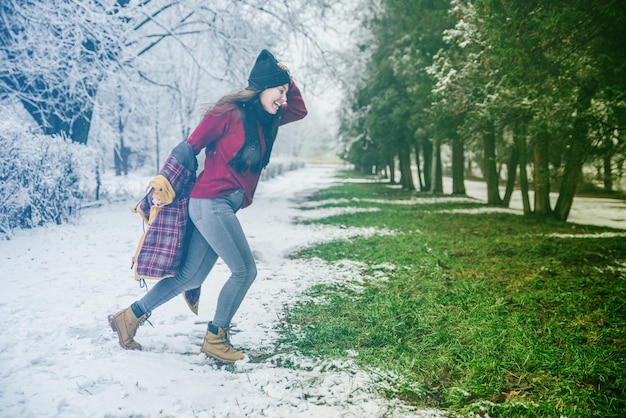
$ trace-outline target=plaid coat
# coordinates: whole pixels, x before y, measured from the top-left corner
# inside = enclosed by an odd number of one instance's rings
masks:
[[[186,166],[184,162],[190,152],[195,164],[195,155],[192,149],[184,141],[169,156],[159,174],[151,184],[150,189],[133,210],[142,216],[146,226],[145,231],[141,238],[133,260],[135,275],[135,280],[146,279],[158,280],[176,275],[185,253],[185,240],[188,221],[188,208],[189,194],[195,182],[195,168]],[[160,208],[152,206],[152,195],[159,192],[155,187],[157,180],[174,193],[172,202]]]
[[[194,151],[187,142],[183,141],[173,149],[158,175],[150,184],[150,189],[134,208],[133,212],[138,213],[143,219],[146,227],[137,247],[133,261],[136,280],[147,279],[158,280],[175,276],[185,256],[186,250],[187,224],[189,220],[189,194],[196,181],[196,171],[198,165]],[[197,315],[200,301],[200,287],[186,291],[183,295],[191,311]],[[163,201],[165,196],[172,198],[165,201],[166,205],[160,208],[152,206],[152,197],[155,193]]]

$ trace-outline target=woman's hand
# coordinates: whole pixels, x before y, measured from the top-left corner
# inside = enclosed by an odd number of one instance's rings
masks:
[[[278,66],[289,74],[290,78],[291,78],[290,70],[289,69],[284,63],[280,62],[276,64],[278,65]]]

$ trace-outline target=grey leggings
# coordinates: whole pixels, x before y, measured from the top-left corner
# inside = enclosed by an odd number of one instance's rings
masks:
[[[189,199],[189,214],[192,222],[190,231],[191,235],[186,257],[176,276],[161,280],[140,300],[135,303],[143,312],[149,314],[157,307],[183,292],[200,287],[220,256],[231,271],[231,275],[220,292],[216,310],[212,323],[219,327],[228,327],[247,292],[256,277],[257,271],[253,256],[236,214],[241,207],[244,196],[242,190],[223,197],[211,199]]]

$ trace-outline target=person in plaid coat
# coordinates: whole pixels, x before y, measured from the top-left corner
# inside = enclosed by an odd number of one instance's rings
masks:
[[[198,300],[201,286],[217,260],[221,258],[230,269],[231,275],[220,291],[214,317],[209,325],[200,351],[226,364],[244,359],[244,355],[231,345],[228,333],[231,321],[256,277],[256,264],[244,233],[235,213],[251,204],[263,168],[267,166],[279,126],[302,119],[306,116],[307,110],[299,89],[286,66],[276,60],[269,51],[263,50],[258,56],[248,79],[248,87],[236,93],[225,96],[216,103],[186,141],[196,155],[204,150],[205,156],[204,168],[190,191],[188,207],[190,221],[185,239],[187,245],[183,261],[174,275],[161,280],[142,298],[109,318],[110,325],[117,334],[121,347],[128,349],[141,349],[141,345],[134,340],[137,328],[156,308],[181,293],[185,293],[188,303]],[[176,188],[171,182],[158,178],[154,184],[149,211],[161,211],[176,200],[170,200]]]

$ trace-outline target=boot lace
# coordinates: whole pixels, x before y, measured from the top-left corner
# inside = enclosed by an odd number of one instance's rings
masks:
[[[148,318],[151,316],[151,313],[147,314],[146,314],[145,318],[142,319],[138,322],[137,327],[137,328],[141,326],[146,322],[153,328],[154,328],[154,325],[150,322]]]
[[[235,334],[241,331],[235,329],[235,325],[230,325],[232,326],[222,328],[224,332],[224,344],[230,348],[234,350],[234,348],[230,342],[230,338],[231,334]]]

